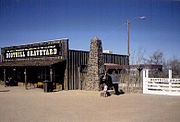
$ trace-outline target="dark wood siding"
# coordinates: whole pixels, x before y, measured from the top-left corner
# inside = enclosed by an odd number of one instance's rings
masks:
[[[69,77],[68,82],[69,80],[68,87],[70,89],[80,89],[79,87],[80,81],[79,74],[79,70],[82,65],[87,65],[88,63],[89,52],[87,51],[70,50],[69,50],[68,54],[69,56],[68,60],[69,64],[69,70],[68,68]],[[110,54],[104,53],[103,55],[104,59],[104,63],[108,63],[122,65],[128,65],[128,56],[124,55]]]
[[[69,70],[68,68],[69,76],[69,83],[68,85],[69,89],[79,89],[79,83],[80,79],[78,73],[79,73],[78,68],[79,67],[82,65],[87,65],[89,52],[85,51],[69,50],[69,60],[68,58],[69,66]]]

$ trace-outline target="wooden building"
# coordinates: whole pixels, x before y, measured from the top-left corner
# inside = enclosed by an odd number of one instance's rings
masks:
[[[76,89],[80,89],[82,88],[82,84],[86,73],[86,66],[88,62],[88,57],[89,53],[88,51],[70,50],[69,47],[68,39],[60,39],[58,40],[50,41],[31,44],[8,47],[2,48],[1,49],[0,75],[1,80],[6,81],[10,78],[21,83],[30,83],[35,84],[38,82],[42,82],[46,80],[50,81],[57,85],[61,85],[62,89],[69,90]],[[104,53],[103,55],[104,59],[104,63],[112,64],[127,65],[129,64],[128,57],[127,55],[123,55],[111,54]]]

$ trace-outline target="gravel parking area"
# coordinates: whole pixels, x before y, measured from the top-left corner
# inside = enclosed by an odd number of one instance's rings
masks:
[[[112,122],[128,121],[139,122],[143,121],[150,122],[150,121],[157,122],[164,121],[171,122],[180,122],[180,97],[176,96],[147,95],[141,94],[125,94],[117,96],[113,95],[109,97],[105,98],[100,96],[100,92],[85,91],[75,90],[54,92],[52,93],[44,93],[43,90],[38,88],[34,89],[25,90],[24,87],[8,87],[0,86],[0,122],[73,122],[97,122]]]

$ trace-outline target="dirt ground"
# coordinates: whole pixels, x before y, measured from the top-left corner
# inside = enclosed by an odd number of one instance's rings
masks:
[[[125,94],[117,96],[113,95],[109,97],[105,98],[100,96],[100,92],[93,92],[76,90],[70,91],[62,91],[50,93],[44,93],[42,89],[33,89],[25,90],[24,87],[8,87],[0,86],[0,122],[87,122],[85,121],[92,122],[122,122],[126,121],[141,122],[147,122],[151,121],[156,122],[180,122],[180,97],[174,96],[149,95],[139,94]]]

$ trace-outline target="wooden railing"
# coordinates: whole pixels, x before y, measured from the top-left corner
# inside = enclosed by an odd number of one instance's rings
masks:
[[[149,72],[148,70],[144,70],[143,73],[143,93],[146,94],[152,94],[167,95],[173,95],[180,96],[180,78],[178,79],[172,78],[172,70],[169,70],[169,78],[149,78]]]

